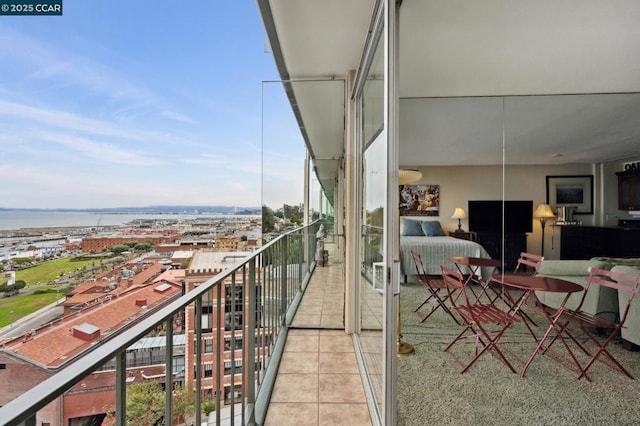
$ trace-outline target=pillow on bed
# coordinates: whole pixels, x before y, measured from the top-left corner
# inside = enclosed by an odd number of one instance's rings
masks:
[[[401,218],[401,236],[424,236],[423,230],[421,226],[421,221],[403,218]]]
[[[446,235],[443,230],[439,221],[422,221],[421,224],[422,230],[425,236],[444,236]]]

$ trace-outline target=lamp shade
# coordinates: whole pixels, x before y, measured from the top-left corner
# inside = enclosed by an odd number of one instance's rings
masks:
[[[398,181],[400,185],[405,185],[416,182],[422,178],[422,174],[419,170],[411,169],[400,169],[398,176]]]
[[[465,208],[455,208],[455,210],[452,216],[453,219],[465,219],[466,217],[466,213],[464,209]]]
[[[539,204],[536,208],[534,212],[534,218],[551,218],[555,217],[555,215],[552,210],[550,206],[547,204]]]

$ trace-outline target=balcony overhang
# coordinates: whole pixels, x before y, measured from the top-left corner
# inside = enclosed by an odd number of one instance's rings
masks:
[[[623,159],[637,153],[636,142],[640,137],[640,79],[640,31],[636,28],[640,17],[640,3],[625,1],[612,4],[594,0],[515,2],[470,2],[424,0],[400,3],[399,65],[400,121],[399,162],[401,167],[425,165],[455,165],[463,151],[465,164],[500,164],[503,156],[494,154],[502,141],[502,125],[505,120],[509,152],[506,161],[512,164],[544,164],[597,163]],[[281,79],[289,80],[344,78],[349,71],[358,69],[376,2],[372,0],[331,0],[296,2],[284,0],[258,0]],[[320,107],[322,99],[311,99],[313,92],[302,93],[292,88],[290,99],[313,160],[339,158],[344,151],[344,137],[327,137],[309,132],[327,110],[337,115],[339,101]],[[318,162],[316,172],[324,187],[337,180],[336,168]],[[343,134],[337,126],[330,134]]]

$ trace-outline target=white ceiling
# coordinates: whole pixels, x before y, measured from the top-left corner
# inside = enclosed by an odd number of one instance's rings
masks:
[[[633,0],[534,0],[446,0],[404,0],[400,12],[400,97],[514,95],[622,92],[639,91],[640,66],[640,2]]]
[[[435,165],[481,165],[500,164],[502,160],[503,136],[502,128],[504,118],[504,143],[505,161],[510,164],[545,164],[594,163],[623,159],[640,155],[640,94],[600,94],[594,95],[531,96],[458,98],[432,98],[402,99],[400,105],[400,164],[406,166]]]
[[[464,164],[499,164],[502,159],[502,126],[504,122],[507,163],[516,164],[599,163],[640,155],[640,94],[612,95],[616,93],[640,92],[640,1],[632,0],[483,0],[403,0],[400,11],[400,128],[399,161],[401,166]],[[258,0],[274,50],[282,78],[293,79],[323,79],[344,78],[348,71],[357,69],[370,25],[375,0],[320,0],[314,1]],[[336,120],[334,108],[341,108],[341,92],[320,98],[312,90],[294,91],[302,124],[306,128],[339,127],[324,130],[321,137],[308,134],[308,145],[316,158],[331,158],[342,155],[344,141],[343,120]],[[316,82],[319,91],[327,94],[322,87],[329,84]]]

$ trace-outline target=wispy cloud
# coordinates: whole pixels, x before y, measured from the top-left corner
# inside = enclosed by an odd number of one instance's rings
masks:
[[[116,32],[112,25],[118,7],[101,8],[99,14],[91,6],[81,7],[65,17],[64,24],[49,20],[36,27],[28,20],[13,20],[0,26],[0,180],[0,203],[10,199],[13,207],[88,207],[159,204],[163,203],[256,205],[264,191],[260,182],[282,179],[288,184],[273,184],[279,199],[299,198],[305,146],[289,150],[291,129],[283,130],[287,123],[274,116],[278,126],[273,129],[274,143],[265,154],[261,134],[261,98],[260,79],[278,75],[272,61],[261,52],[263,33],[256,14],[245,22],[236,22],[229,28],[223,23],[205,29],[211,40],[222,40],[241,25],[243,37],[230,44],[213,45],[202,36],[202,30],[192,31],[193,27],[212,18],[200,14],[189,20],[178,20],[171,16],[155,16],[154,23],[168,18],[176,33],[169,36],[164,25],[152,26],[140,31],[139,20],[133,14],[122,18]],[[246,11],[245,2],[229,2],[223,7],[233,12]],[[259,41],[255,53],[259,59],[252,58],[253,38]],[[144,9],[145,19],[158,12]],[[270,67],[261,70],[257,63]],[[212,13],[214,8],[202,1]]]
[[[123,142],[126,141],[157,146],[157,143],[183,146],[196,143],[191,141],[184,135],[179,135],[127,126],[115,122],[96,119],[56,109],[37,107],[21,103],[7,101],[0,99],[0,120],[19,120],[32,126],[38,124],[75,134],[79,133],[116,138]]]
[[[195,124],[197,122],[196,121],[184,115],[175,112],[169,111],[163,111],[159,114],[163,117],[168,119],[182,122],[191,124]]]
[[[62,128],[70,131],[74,131],[111,136],[127,139],[141,138],[143,136],[134,134],[112,123],[93,119],[55,109],[42,108],[14,102],[0,100],[0,117],[22,120],[32,123],[36,123],[58,128]]]
[[[135,105],[139,108],[156,108],[165,102],[162,97],[144,87],[122,71],[123,65],[118,68],[93,60],[86,56],[71,52],[65,44],[55,43],[52,38],[47,40],[34,38],[27,33],[7,28],[0,28],[0,56],[10,60],[15,69],[24,71],[19,78],[25,87],[38,87],[49,91],[66,89],[74,92],[89,93],[113,104],[120,103]]]
[[[63,146],[83,156],[107,163],[115,163],[139,167],[156,166],[163,164],[163,161],[143,152],[137,152],[129,150],[111,143],[96,142],[89,138],[49,132],[34,132],[33,135],[36,138],[53,142]]]

